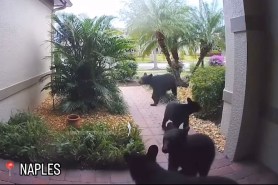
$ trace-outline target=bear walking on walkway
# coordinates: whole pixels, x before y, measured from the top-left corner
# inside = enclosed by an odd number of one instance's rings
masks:
[[[168,171],[164,169],[156,162],[156,158],[158,153],[158,145],[153,145],[149,147],[147,154],[140,154],[136,153],[124,154],[124,158],[128,165],[129,170],[132,178],[136,184],[237,184],[235,181],[225,177],[214,176],[204,177],[187,177],[183,175],[178,173],[179,172]]]
[[[215,156],[215,148],[213,140],[209,136],[202,134],[198,134],[188,135],[189,127],[185,129],[181,129],[173,128],[169,122],[169,128],[167,125],[167,129],[164,134],[163,138],[163,142],[162,153],[169,153],[168,162],[168,170],[173,171],[178,171],[179,166],[183,169],[179,172],[187,176],[197,176],[198,174],[201,176],[207,176]]]
[[[174,76],[170,74],[157,75],[153,76],[152,74],[148,75],[145,72],[143,78],[142,76],[139,82],[141,84],[147,84],[151,86],[153,90],[152,97],[154,103],[150,105],[152,106],[156,106],[158,103],[161,97],[165,95],[168,90],[171,90],[174,96],[176,97],[177,95],[177,86],[176,81]]]
[[[166,128],[166,122],[169,120],[171,120],[176,128],[180,128],[179,127],[183,122],[183,128],[185,128],[189,126],[189,117],[192,113],[200,111],[201,107],[199,104],[199,103],[193,101],[189,98],[187,98],[187,104],[183,104],[175,102],[172,102],[168,103],[165,109],[164,116],[162,123],[162,129],[165,130]]]

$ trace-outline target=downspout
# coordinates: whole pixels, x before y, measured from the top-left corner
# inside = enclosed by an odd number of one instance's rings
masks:
[[[53,65],[54,61],[54,56],[52,55],[53,51],[53,43],[52,43],[54,36],[53,37],[52,27],[53,23],[53,19],[51,17],[51,66]],[[53,8],[52,11],[52,15],[56,13],[54,12],[58,12],[57,11],[65,9],[67,6],[67,2],[64,0],[60,0],[60,1],[62,4],[62,6],[58,8]],[[55,94],[52,98],[53,109],[55,109],[55,100],[54,98]],[[53,75],[54,69],[51,69],[51,84],[53,80]],[[54,1],[53,2],[54,4]]]

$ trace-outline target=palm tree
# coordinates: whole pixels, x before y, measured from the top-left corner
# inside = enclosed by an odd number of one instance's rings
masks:
[[[190,34],[187,38],[188,47],[195,48],[196,50],[196,44],[199,44],[200,54],[198,61],[193,71],[193,72],[197,69],[200,64],[204,67],[204,58],[207,54],[209,52],[215,47],[219,47],[223,48],[225,44],[225,33],[223,17],[223,13],[222,9],[216,9],[217,1],[215,0],[210,4],[207,3],[200,0],[198,9],[192,9],[190,12],[190,23],[188,29],[189,29],[188,33]]]
[[[180,70],[179,59],[177,53],[178,48],[176,44],[180,35],[185,31],[186,15],[188,9],[184,2],[180,0],[130,0],[125,7],[129,7],[123,11],[123,17],[127,24],[128,33],[139,40],[139,42],[142,46],[143,54],[149,54],[155,47],[159,46],[167,61],[169,65],[172,69],[179,85],[183,83],[180,77]],[[167,44],[171,38],[173,39],[172,43],[174,47],[169,47]],[[174,61],[171,60],[171,54]]]
[[[117,63],[133,59],[129,51],[133,46],[132,42],[119,34],[118,31],[113,29],[111,25],[111,21],[114,17],[106,16],[96,17],[92,19],[88,18],[81,18],[72,14],[62,14],[53,16],[54,23],[53,27],[54,37],[52,41],[54,48],[53,54],[54,56],[54,62],[50,69],[53,69],[52,76],[52,81],[47,84],[43,89],[51,89],[52,95],[57,95],[62,98],[62,102],[60,106],[63,112],[87,112],[95,107],[100,106],[106,107],[109,111],[114,112],[125,108],[120,106],[123,102],[120,95],[120,92],[113,77]]]

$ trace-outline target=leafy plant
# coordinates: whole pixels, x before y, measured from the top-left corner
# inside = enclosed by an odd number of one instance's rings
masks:
[[[190,81],[190,85],[192,89],[192,96],[194,100],[198,102],[202,106],[202,110],[198,113],[196,113],[197,116],[203,118],[211,118],[215,117],[220,116],[222,108],[222,99],[223,91],[225,83],[225,68],[220,66],[218,67],[214,67],[211,66],[203,68],[198,68],[194,74],[192,76]]]
[[[124,82],[124,81],[131,80],[133,78],[137,71],[138,65],[135,61],[120,61],[115,67],[115,78],[116,80]]]
[[[23,113],[25,112],[16,114],[6,123],[0,124],[0,132],[1,136],[0,145],[0,156],[5,158],[12,159],[23,162],[44,162],[53,161],[61,163],[65,167],[76,167],[100,169],[107,168],[111,169],[116,168],[125,168],[126,164],[123,158],[124,153],[129,152],[144,152],[144,145],[140,136],[140,131],[137,126],[131,123],[132,128],[129,136],[128,133],[127,123],[121,123],[113,124],[102,122],[92,124],[89,122],[86,123],[78,130],[73,127],[70,127],[63,131],[55,131],[48,128],[46,126],[42,119],[29,113]]]
[[[86,18],[80,18],[71,14],[62,14],[58,16],[54,15],[53,19],[55,23],[53,29],[54,38],[52,42],[54,46],[53,57],[54,55],[54,62],[51,68],[53,72],[51,82],[46,85],[43,89],[51,89],[52,95],[56,95],[63,98],[59,107],[62,111],[67,113],[76,112],[86,113],[98,106],[103,106],[107,108],[113,113],[118,111],[110,108],[114,105],[114,99],[121,101],[119,90],[113,77],[114,72],[118,63],[128,60],[134,60],[130,52],[133,47],[132,41],[125,38],[116,30],[112,28],[110,23],[113,17],[107,16],[96,17],[92,19]],[[116,105],[118,106],[124,105],[124,101]],[[119,109],[125,109],[123,106]]]
[[[215,0],[210,3],[210,4],[201,0],[200,3],[199,8],[195,8],[191,9],[189,16],[190,22],[189,27],[188,25],[189,34],[187,38],[188,39],[188,46],[192,50],[196,50],[196,48],[200,48],[200,55],[193,71],[193,74],[200,64],[204,68],[204,58],[209,52],[215,48],[220,48],[224,49],[225,45],[225,34],[223,14],[223,9],[217,9],[217,1]]]
[[[1,136],[0,145],[0,155],[5,158],[7,157],[12,158],[19,159],[23,161],[39,162],[43,160],[43,156],[45,151],[43,147],[47,144],[46,142],[49,138],[49,131],[45,124],[39,117],[35,116],[30,113],[19,112],[11,117],[8,122],[0,125],[0,132]]]

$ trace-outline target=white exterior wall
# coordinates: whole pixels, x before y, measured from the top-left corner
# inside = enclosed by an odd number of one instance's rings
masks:
[[[51,12],[52,14],[51,6],[47,4],[47,0],[43,3],[39,0],[0,0],[0,65],[1,63],[0,72],[0,121],[4,121],[8,120],[11,112],[16,110],[31,109],[39,103],[43,98],[45,93],[40,92],[43,86],[43,83],[36,83],[39,77],[48,72],[49,72],[50,62],[50,58],[42,60],[45,56],[50,56],[51,47],[47,40],[50,40]]]
[[[243,1],[239,0],[223,0],[224,22],[225,20],[225,31],[226,53],[226,61],[225,82],[225,86],[223,94],[223,98],[224,102],[222,117],[221,126],[221,132],[227,137],[229,127],[231,118],[232,103],[233,89],[234,84],[235,58],[234,59],[235,53],[235,49],[234,51],[235,46],[235,42],[234,33],[232,33],[231,28],[231,21],[230,23],[231,18],[234,18],[239,17],[244,15]]]

